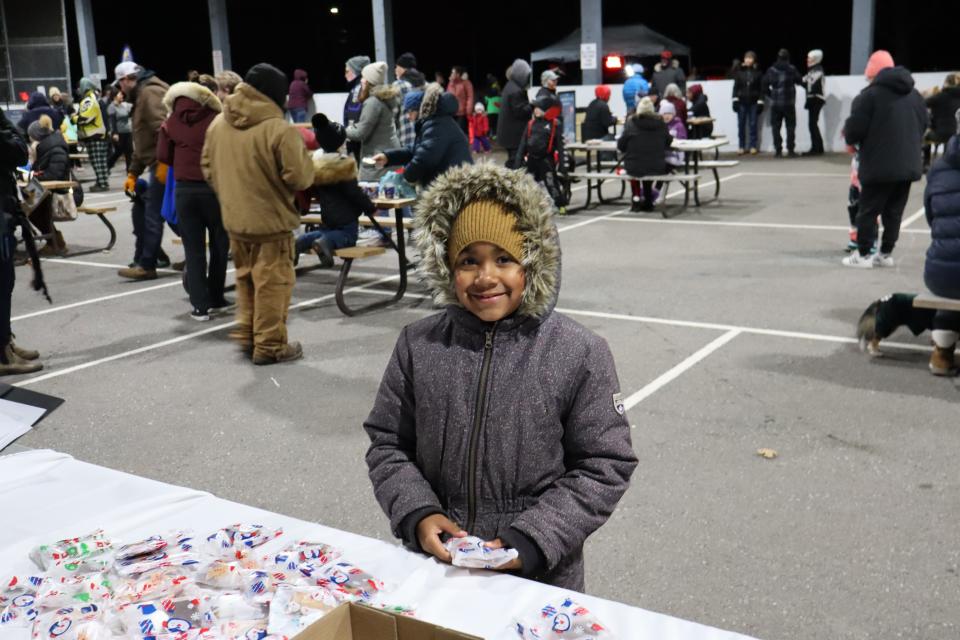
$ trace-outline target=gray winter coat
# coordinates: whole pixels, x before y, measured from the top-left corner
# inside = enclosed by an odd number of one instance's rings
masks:
[[[506,149],[518,149],[525,128],[532,114],[532,106],[528,98],[527,89],[531,72],[530,65],[521,59],[516,59],[508,71],[508,81],[501,95],[501,105],[498,119],[497,142]]]
[[[370,95],[364,102],[359,120],[347,127],[345,131],[347,139],[361,143],[361,157],[366,158],[399,146],[399,142],[394,119],[394,109],[398,107],[400,91],[397,87],[389,85],[381,85],[372,89]],[[377,181],[386,172],[386,168],[381,168],[363,163],[360,169],[359,181]]]
[[[499,537],[520,552],[524,575],[567,589],[584,590],[583,546],[586,538],[606,521],[626,490],[636,462],[613,359],[605,340],[553,309],[559,288],[560,250],[549,198],[527,174],[485,164],[454,168],[438,178],[422,197],[417,210],[421,272],[444,311],[404,327],[385,372],[374,407],[364,425],[372,443],[366,457],[376,497],[388,516],[394,534],[419,551],[415,525],[428,514],[444,513],[471,534],[489,540]],[[485,323],[457,304],[447,257],[447,242],[453,218],[470,200],[493,199],[518,212],[518,229],[525,237],[526,290],[518,312],[494,324]]]

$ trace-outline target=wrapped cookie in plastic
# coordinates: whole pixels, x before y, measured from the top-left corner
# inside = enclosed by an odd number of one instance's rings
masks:
[[[504,566],[518,557],[517,549],[499,548],[488,548],[485,541],[475,536],[469,536],[464,538],[450,538],[445,545],[452,557],[452,564],[459,567],[483,569],[494,569]]]
[[[527,619],[516,621],[514,627],[518,637],[524,640],[613,640],[614,636],[605,627],[589,610],[567,597],[560,601],[546,604],[538,614]]]

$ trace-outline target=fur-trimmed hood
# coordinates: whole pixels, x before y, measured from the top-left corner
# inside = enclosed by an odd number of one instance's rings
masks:
[[[517,217],[517,230],[524,236],[524,252],[522,263],[526,273],[526,285],[517,314],[542,321],[554,308],[559,291],[561,258],[559,240],[553,217],[554,207],[548,194],[526,173],[488,164],[458,166],[439,176],[422,195],[416,209],[417,225],[421,230],[416,239],[421,258],[419,272],[431,291],[437,305],[460,305],[456,297],[453,275],[449,265],[447,250],[453,220],[468,203],[477,200],[493,200],[513,211]]]
[[[222,112],[222,105],[219,99],[214,93],[204,86],[194,82],[179,82],[172,85],[167,91],[163,98],[163,104],[166,109],[168,114],[173,113],[176,101],[179,97],[185,97],[190,99],[197,103],[202,107],[206,107],[218,113]]]
[[[439,99],[444,92],[443,86],[435,82],[431,82],[426,85],[423,91],[423,96],[418,117],[419,120],[423,120],[432,116],[436,112]]]
[[[342,182],[357,180],[358,170],[355,159],[351,156],[345,156],[337,154],[324,154],[313,159],[314,169],[314,186],[330,185]]]
[[[401,93],[400,89],[392,85],[380,85],[373,88],[370,93],[370,97],[378,99],[392,109],[399,105]]]

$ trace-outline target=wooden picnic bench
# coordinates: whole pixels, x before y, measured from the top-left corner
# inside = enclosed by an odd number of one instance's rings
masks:
[[[684,173],[641,176],[632,176],[624,173],[588,172],[576,172],[569,174],[570,178],[587,180],[589,184],[596,181],[595,187],[588,186],[588,192],[593,189],[597,189],[598,197],[602,201],[601,188],[604,181],[620,181],[623,186],[629,181],[636,180],[641,181],[664,182],[664,205],[661,214],[663,218],[669,218],[665,198],[668,185],[672,182],[680,182],[684,188],[684,200],[682,210],[688,206],[691,191],[694,195],[696,205],[699,206],[699,200],[695,184],[696,185],[702,177],[698,174],[688,174]],[[589,192],[588,194],[587,204],[589,204]]]
[[[110,236],[107,245],[100,249],[92,249],[69,253],[67,257],[77,256],[110,251],[113,247],[117,239],[117,234],[115,228],[104,214],[117,211],[117,207],[104,207],[82,206],[77,208],[78,212],[88,215],[95,215],[108,229]]]
[[[925,292],[917,295],[913,300],[913,307],[920,308],[953,311],[960,311],[960,299],[948,298],[937,296],[929,292]]]

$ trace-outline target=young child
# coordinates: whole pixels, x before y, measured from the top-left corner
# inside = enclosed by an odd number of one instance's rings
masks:
[[[650,97],[644,97],[638,102],[636,114],[627,119],[623,133],[617,143],[618,149],[624,154],[623,165],[627,173],[632,176],[662,175],[671,171],[667,162],[667,157],[672,141],[672,137],[665,121],[657,113]],[[642,193],[640,180],[631,180],[632,198],[631,212],[652,211],[656,197],[652,182],[647,180],[642,181]]]
[[[658,109],[660,116],[666,124],[669,132],[673,139],[687,140],[687,131],[683,122],[677,115],[675,106],[671,101],[664,100],[661,101]],[[684,162],[683,153],[679,151],[672,151],[667,154],[666,161],[669,166],[673,168],[683,166]]]
[[[491,150],[491,144],[489,138],[490,127],[488,117],[484,105],[478,101],[474,108],[474,113],[468,118],[469,140],[470,138],[471,150],[475,153],[489,153]]]
[[[312,193],[319,200],[323,222],[319,228],[300,235],[296,240],[296,255],[313,250],[317,255],[322,266],[328,268],[334,266],[334,252],[339,249],[356,245],[359,229],[358,220],[361,214],[372,214],[376,208],[358,183],[358,171],[356,162],[352,155],[346,155],[339,153],[346,139],[344,129],[339,123],[330,121],[323,113],[313,115],[312,123],[317,142],[324,153],[314,159],[315,177]]]
[[[857,218],[859,210],[860,190],[860,185],[858,172],[859,166],[857,151],[854,147],[848,145],[847,149],[852,154],[851,165],[851,175],[850,184],[848,192],[848,214],[850,226],[848,243],[846,249],[847,253],[858,250],[857,233]]]
[[[435,181],[416,209],[421,273],[443,311],[404,327],[386,370],[373,408],[364,426],[372,442],[365,457],[376,497],[390,520],[392,531],[409,547],[448,562],[452,559],[443,544],[447,537],[479,536],[492,548],[512,547],[520,556],[503,569],[567,589],[584,590],[583,543],[608,518],[625,491],[637,463],[611,352],[603,339],[555,310],[560,274],[560,249],[549,200],[530,176],[488,163],[452,169]]]
[[[528,173],[539,183],[544,186],[561,214],[565,213],[566,195],[558,177],[558,167],[563,154],[563,133],[558,122],[561,112],[561,104],[554,94],[543,94],[534,103],[533,115],[521,140],[517,155]]]

